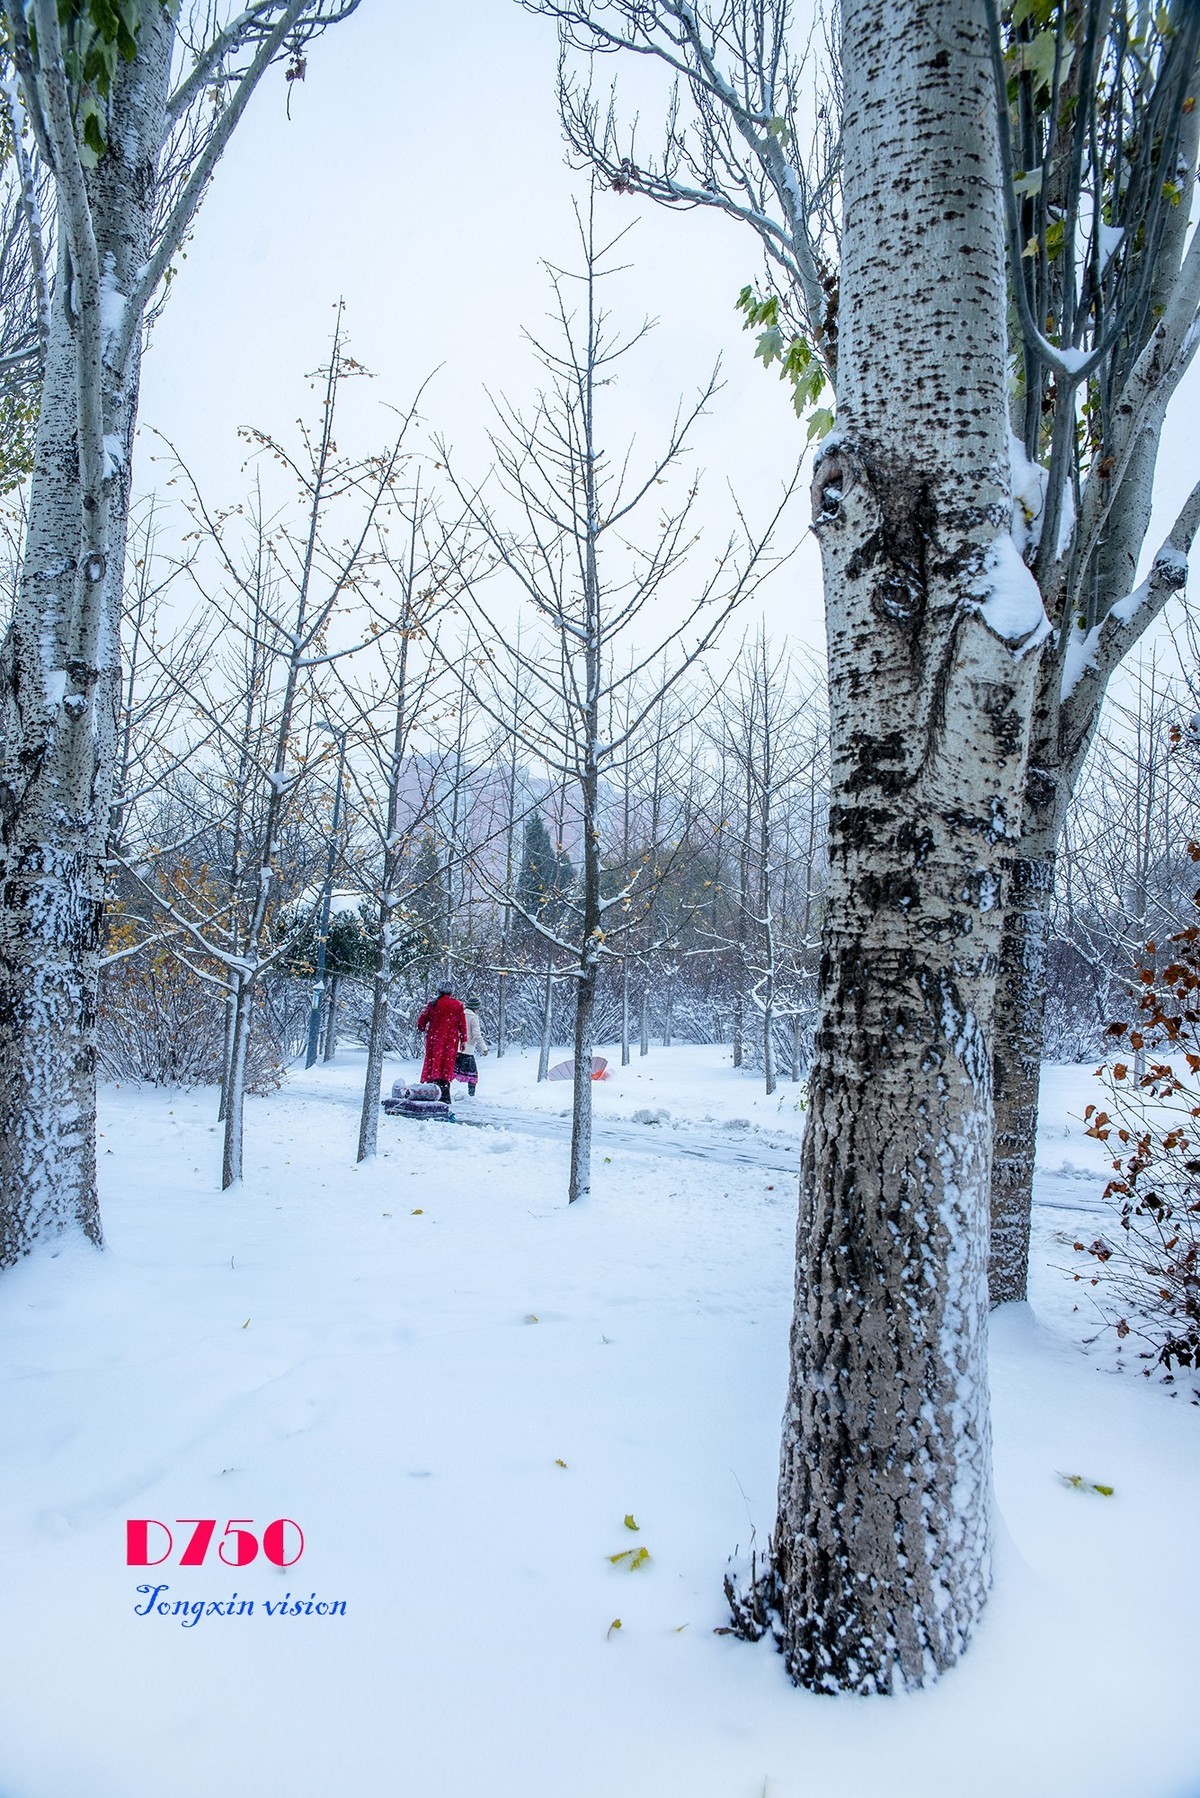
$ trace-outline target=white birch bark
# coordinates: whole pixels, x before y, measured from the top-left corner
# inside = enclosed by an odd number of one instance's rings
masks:
[[[829,903],[823,942],[820,1019],[802,1164],[792,1361],[771,1572],[734,1611],[754,1634],[771,1610],[792,1677],[818,1691],[888,1692],[925,1683],[956,1660],[975,1629],[989,1586],[990,1444],[985,1361],[992,1022],[1004,856],[1017,829],[1032,687],[1046,624],[1035,589],[1009,547],[1003,255],[990,74],[981,16],[972,0],[946,0],[931,23],[922,0],[844,0],[846,174],[838,434],[816,469],[813,507],[825,565],[832,731]]]
[[[60,247],[20,585],[4,663],[4,756],[0,795],[4,885],[0,894],[0,1265],[10,1264],[39,1240],[77,1224],[97,1243],[102,1235],[95,1189],[95,1001],[103,910],[103,859],[115,768],[121,597],[141,335],[121,332],[121,303],[147,259],[174,27],[167,12],[155,6],[142,28],[137,59],[119,70],[113,98],[109,152],[92,171],[80,165],[65,86],[51,49],[56,33],[52,11],[38,8],[43,53],[42,108],[51,129],[59,177]]]

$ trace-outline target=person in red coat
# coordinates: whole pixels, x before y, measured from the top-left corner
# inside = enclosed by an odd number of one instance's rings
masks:
[[[467,1038],[466,1014],[462,1002],[454,997],[449,987],[441,987],[436,999],[427,1004],[417,1019],[417,1029],[425,1034],[425,1052],[420,1080],[435,1083],[440,1087],[443,1100],[448,1102],[458,1054],[465,1049]]]

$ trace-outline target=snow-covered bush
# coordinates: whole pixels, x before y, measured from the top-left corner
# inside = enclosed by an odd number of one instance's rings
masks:
[[[165,1085],[188,1086],[220,1083],[225,1053],[226,1009],[226,969],[215,957],[208,957],[190,940],[147,935],[148,923],[135,904],[118,898],[110,904],[107,919],[106,960],[101,970],[97,1008],[97,1051],[102,1068],[111,1077]],[[265,1003],[258,1009],[248,1050],[247,1083],[250,1090],[267,1092],[279,1084],[287,1052],[277,1008]],[[183,889],[210,897],[217,885],[207,868],[182,860],[173,871],[156,876],[165,899],[173,902]]]
[[[144,949],[102,970],[97,1011],[97,1047],[101,1066],[110,1077],[173,1086],[217,1085],[221,1079],[224,1051],[225,1005],[221,992],[165,947]],[[270,1007],[262,1006],[256,1016],[248,1053],[247,1090],[267,1092],[279,1085],[286,1048],[277,1039]]]
[[[1110,1024],[1109,1036],[1128,1046],[1132,1060],[1116,1060],[1097,1071],[1109,1091],[1108,1108],[1087,1106],[1088,1135],[1117,1149],[1105,1196],[1115,1207],[1117,1227],[1089,1244],[1073,1245],[1090,1260],[1089,1270],[1074,1277],[1091,1281],[1102,1309],[1121,1337],[1138,1336],[1147,1344],[1146,1355],[1171,1381],[1174,1368],[1200,1369],[1200,923],[1174,935],[1163,948],[1148,942],[1138,975],[1142,989],[1136,1021]],[[1192,859],[1200,862],[1200,845],[1191,844]],[[1200,892],[1192,903],[1200,909]]]

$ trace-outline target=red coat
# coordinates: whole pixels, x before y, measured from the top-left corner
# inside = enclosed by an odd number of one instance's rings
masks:
[[[425,1033],[425,1053],[421,1076],[422,1081],[450,1081],[454,1077],[457,1054],[466,1046],[467,1032],[465,1011],[462,1002],[448,994],[440,996],[425,1007],[417,1021],[417,1028]]]

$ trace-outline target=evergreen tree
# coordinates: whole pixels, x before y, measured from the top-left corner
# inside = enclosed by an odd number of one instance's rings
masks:
[[[534,811],[526,821],[522,860],[517,889],[517,901],[523,913],[538,919],[551,929],[562,916],[564,900],[576,881],[576,873],[570,857],[561,846],[555,848],[541,814]]]
[[[444,868],[433,835],[427,832],[423,837],[414,859],[408,883],[410,895],[407,908],[411,915],[412,929],[418,940],[415,952],[408,958],[413,961],[437,961],[444,952],[448,901]]]

